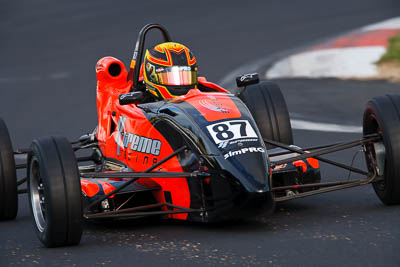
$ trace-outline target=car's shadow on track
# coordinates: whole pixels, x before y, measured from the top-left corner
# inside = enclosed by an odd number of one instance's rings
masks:
[[[163,219],[159,217],[146,217],[134,219],[101,220],[89,221],[85,222],[85,227],[92,230],[98,230],[100,231],[105,230],[128,231],[136,229],[141,230],[150,229],[155,227],[184,228],[199,231],[208,231],[237,232],[243,231],[244,232],[256,232],[269,230],[264,222],[259,218],[270,218],[287,214],[287,211],[297,211],[306,213],[306,211],[314,208],[312,206],[299,203],[286,203],[277,205],[274,213],[265,213],[253,218],[241,219],[218,222],[208,223],[194,222],[179,220]]]
[[[394,213],[399,211],[394,207],[387,207],[376,201],[367,201],[360,205],[360,202],[356,203],[350,203],[345,200],[340,201],[337,205],[327,207],[326,203],[331,201],[329,198],[319,198],[317,203],[313,200],[302,200],[280,203],[276,207],[274,214],[262,214],[255,218],[250,218],[246,220],[239,220],[208,224],[196,223],[177,220],[163,220],[158,217],[111,221],[95,222],[86,221],[85,230],[85,234],[93,237],[98,241],[100,235],[103,240],[120,240],[124,239],[128,240],[132,237],[136,237],[136,242],[147,242],[157,240],[168,240],[185,239],[190,232],[192,238],[212,235],[217,236],[225,236],[245,234],[256,235],[263,234],[266,236],[273,233],[285,232],[289,229],[296,229],[310,226],[319,227],[330,224],[346,227],[350,224],[364,224],[375,217],[386,213]],[[89,245],[92,241],[87,240],[86,245]]]

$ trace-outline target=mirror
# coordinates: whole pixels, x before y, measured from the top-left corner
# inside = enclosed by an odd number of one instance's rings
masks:
[[[124,94],[119,95],[119,104],[122,105],[133,104],[139,102],[143,99],[143,92],[139,91],[134,91],[136,92],[131,92]]]
[[[244,87],[248,85],[259,83],[259,77],[258,73],[252,73],[250,74],[245,74],[240,76],[236,78],[236,81],[237,87]]]

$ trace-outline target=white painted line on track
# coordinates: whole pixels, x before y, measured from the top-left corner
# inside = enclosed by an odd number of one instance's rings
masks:
[[[291,123],[292,129],[299,130],[319,131],[324,132],[350,133],[361,133],[363,128],[359,126],[345,125],[336,124],[319,122],[314,122],[303,120],[291,119]]]

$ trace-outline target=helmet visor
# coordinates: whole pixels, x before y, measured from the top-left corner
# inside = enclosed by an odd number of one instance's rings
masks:
[[[153,78],[155,82],[161,85],[173,85],[177,86],[188,85],[192,85],[197,84],[197,68],[188,66],[174,66],[170,67],[161,67],[157,68],[153,74]]]

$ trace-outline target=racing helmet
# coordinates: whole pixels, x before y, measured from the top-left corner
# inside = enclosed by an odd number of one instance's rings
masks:
[[[191,89],[196,88],[198,75],[198,69],[195,58],[189,49],[185,46],[181,44],[173,42],[166,42],[157,45],[153,48],[146,51],[144,62],[144,67],[143,71],[144,81],[148,90],[159,99],[167,99],[186,94]]]

